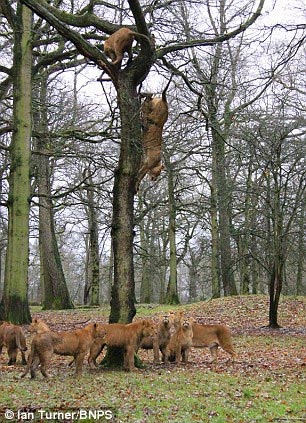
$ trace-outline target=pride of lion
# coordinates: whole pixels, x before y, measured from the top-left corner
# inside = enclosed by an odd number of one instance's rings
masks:
[[[125,371],[135,371],[135,355],[141,350],[153,350],[153,362],[156,366],[161,360],[167,367],[171,363],[179,364],[188,362],[189,353],[192,348],[209,348],[212,358],[211,362],[214,369],[217,363],[217,353],[219,346],[232,357],[230,361],[234,362],[235,356],[230,329],[222,324],[200,324],[192,317],[182,312],[170,312],[162,316],[154,319],[136,320],[130,324],[110,323],[112,324],[88,323],[83,327],[66,331],[52,331],[44,320],[34,318],[28,330],[32,337],[28,361],[25,357],[26,345],[26,338],[21,327],[7,322],[0,322],[0,353],[4,345],[7,349],[9,357],[9,365],[15,365],[18,349],[22,355],[22,364],[27,365],[21,377],[25,377],[29,373],[33,379],[38,368],[45,378],[49,377],[49,371],[53,354],[73,357],[76,371],[76,376],[82,375],[83,363],[86,355],[90,369],[95,369],[98,365],[96,360],[105,347],[110,348],[121,348],[123,352]]]

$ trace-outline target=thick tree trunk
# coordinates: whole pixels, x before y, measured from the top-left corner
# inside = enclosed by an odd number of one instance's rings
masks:
[[[30,146],[32,123],[31,113],[32,105],[32,51],[31,40],[32,12],[25,6],[18,3],[16,13],[14,49],[14,88],[13,111],[13,123],[14,129],[10,148],[11,160],[9,183],[8,216],[8,238],[3,296],[0,308],[0,319],[7,320],[19,324],[29,323],[31,319],[27,296],[28,278],[29,238],[30,177]]]
[[[136,312],[134,301],[135,294],[134,277],[133,250],[134,226],[134,201],[136,178],[138,171],[142,152],[141,143],[141,138],[140,105],[135,85],[126,74],[125,77],[121,77],[118,82],[118,102],[120,110],[121,122],[121,146],[118,166],[115,172],[115,178],[113,192],[113,209],[112,232],[112,240],[114,256],[114,282],[112,288],[110,323],[118,322],[125,323],[130,323]]]
[[[269,292],[270,296],[269,317],[269,328],[279,328],[278,319],[278,309],[280,296],[282,288],[283,270],[278,259],[274,266],[271,276],[270,281]]]
[[[47,75],[42,75],[40,81],[39,109],[35,116],[35,123],[39,128],[39,132],[45,135],[45,138],[41,137],[36,140],[37,146],[37,150],[42,153],[38,157],[37,162],[38,166],[38,177],[39,209],[39,235],[40,257],[41,270],[40,275],[43,294],[43,309],[48,310],[69,309],[73,308],[66,282],[64,274],[55,231],[53,204],[51,198],[51,191],[50,180],[51,180],[49,159],[48,155],[43,154],[46,150],[46,144],[48,140],[47,112],[46,108],[47,96]]]

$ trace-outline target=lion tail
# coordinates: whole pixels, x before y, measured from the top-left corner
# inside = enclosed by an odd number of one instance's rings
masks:
[[[18,330],[16,333],[16,344],[20,351],[27,351],[26,343],[24,335]]]
[[[33,362],[34,352],[35,349],[33,341],[32,342],[31,347],[31,351],[29,355],[28,356],[27,364],[25,369],[21,376],[19,377],[23,378],[27,375],[30,369]]]
[[[166,93],[171,82],[173,77],[173,73],[172,73],[167,84],[162,93],[162,100],[166,102]]]

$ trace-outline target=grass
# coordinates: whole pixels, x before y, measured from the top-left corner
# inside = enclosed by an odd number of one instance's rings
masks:
[[[203,422],[222,423],[283,422],[306,421],[305,331],[296,335],[295,331],[305,319],[303,307],[295,308],[295,318],[291,311],[291,302],[287,300],[284,310],[288,325],[285,332],[274,332],[258,331],[258,327],[254,327],[254,315],[236,323],[244,306],[249,310],[257,309],[254,305],[263,301],[262,297],[253,297],[242,299],[238,297],[230,302],[226,299],[216,300],[208,318],[214,317],[215,321],[227,321],[233,330],[235,347],[238,353],[237,363],[233,366],[226,366],[227,355],[221,351],[217,372],[210,369],[208,349],[192,351],[189,363],[178,366],[172,364],[168,367],[151,365],[152,352],[141,352],[142,359],[147,365],[146,369],[131,373],[98,369],[90,372],[86,367],[82,377],[76,380],[73,376],[73,369],[67,367],[70,358],[55,356],[51,372],[52,378],[45,381],[40,374],[35,380],[18,378],[22,371],[22,365],[9,367],[5,365],[7,358],[5,353],[0,356],[1,379],[0,404],[0,422],[8,421],[2,416],[7,407],[15,412],[26,407],[30,409],[67,410],[83,408],[89,410],[99,410],[105,406],[116,411],[116,421],[124,422],[185,423]],[[42,312],[35,308],[35,312],[61,324],[64,316],[82,321],[91,316],[107,318],[107,307],[102,312],[98,310],[84,309],[68,312]],[[199,318],[207,316],[212,304],[206,302],[186,306],[185,309]],[[169,309],[159,306],[154,308],[138,307],[139,316],[154,316]],[[264,307],[258,307],[258,319],[263,320]],[[305,305],[304,299],[299,299],[299,304]],[[215,309],[219,310],[218,317],[213,314]]]

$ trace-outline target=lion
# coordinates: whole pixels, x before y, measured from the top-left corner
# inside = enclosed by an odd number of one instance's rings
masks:
[[[97,323],[91,323],[83,328],[62,332],[54,332],[49,330],[36,334],[33,339],[31,345],[31,351],[28,360],[27,366],[21,377],[25,377],[30,370],[31,378],[35,378],[37,369],[40,363],[40,368],[41,372],[45,378],[49,377],[48,369],[50,365],[51,359],[54,353],[60,355],[69,356],[73,356],[76,368],[76,376],[79,376],[82,372],[84,358],[97,334]]]
[[[193,333],[192,346],[196,348],[200,348],[209,347],[212,358],[212,364],[216,365],[218,359],[217,354],[218,348],[219,346],[225,351],[230,354],[233,362],[235,358],[236,354],[233,347],[230,329],[226,326],[221,324],[201,324],[195,323],[193,326]]]
[[[105,55],[111,59],[113,65],[119,65],[120,68],[122,62],[124,53],[127,52],[129,57],[129,61],[133,60],[132,59],[132,45],[134,40],[144,39],[151,43],[150,38],[143,34],[138,33],[131,30],[129,28],[123,27],[118,30],[109,37],[104,43],[104,51]]]
[[[170,315],[173,322],[174,331],[176,331],[180,328],[181,324],[181,322],[184,316],[184,312],[182,310],[180,311],[175,311],[177,312],[171,311],[170,310]]]
[[[90,355],[88,361],[91,368],[97,367],[96,359],[105,346],[110,347],[118,347],[124,349],[124,369],[127,371],[131,371],[135,370],[134,359],[134,355],[138,350],[143,338],[156,336],[156,328],[154,324],[151,320],[141,320],[128,324],[113,323],[106,325],[98,325],[97,337],[90,349]]]
[[[48,325],[42,320],[35,318],[34,318],[31,323],[28,329],[29,329],[30,332],[40,334],[40,333],[44,333],[50,331],[50,329]]]
[[[166,350],[167,352],[167,347],[169,343],[171,335],[171,330],[173,323],[169,313],[161,317],[156,325],[156,336],[152,337],[146,337],[141,341],[140,348],[147,350],[149,349],[153,349],[154,357],[154,364],[158,364],[160,359],[159,354],[159,350],[162,355],[162,361],[167,365],[167,357]]]
[[[7,347],[7,351],[9,358],[8,365],[14,365],[16,362],[18,350],[20,350],[22,358],[22,364],[26,365],[27,363],[25,355],[25,351],[27,351],[26,340],[23,330],[20,326],[16,325],[3,321],[0,321],[0,353],[1,355],[3,346]]]
[[[192,345],[193,333],[193,325],[195,321],[192,317],[188,318],[182,317],[179,324],[177,321],[177,328],[172,336],[168,345],[167,351],[168,361],[175,361],[178,365],[182,359],[183,363],[188,361],[188,354],[190,349]]]
[[[163,128],[168,118],[169,111],[166,93],[172,79],[172,75],[162,93],[162,97],[153,97],[153,94],[141,94],[141,96],[146,98],[141,105],[141,109],[143,132],[143,137],[142,141],[143,147],[143,158],[138,173],[136,185],[136,191],[138,191],[141,182],[147,173],[154,182],[157,179],[161,172],[165,168],[163,164],[161,155],[162,151],[162,138]]]

